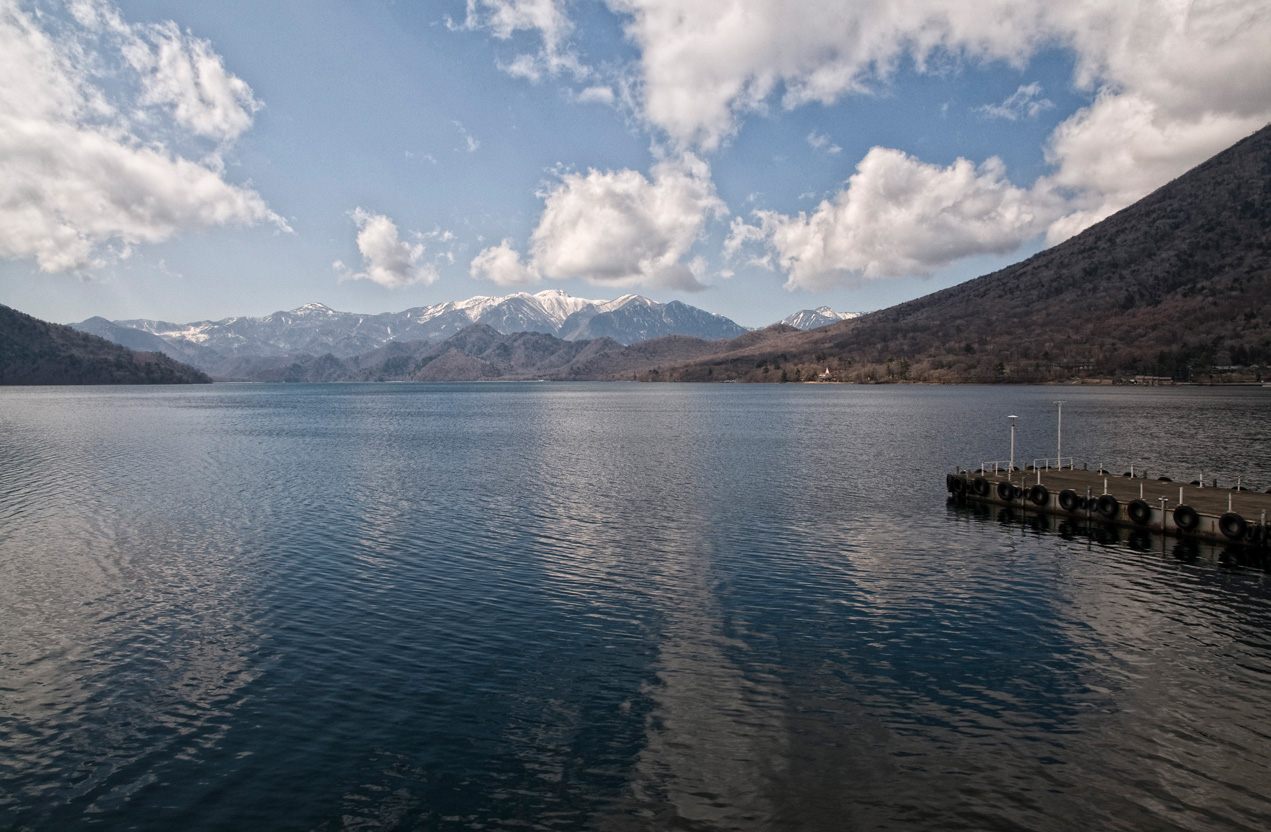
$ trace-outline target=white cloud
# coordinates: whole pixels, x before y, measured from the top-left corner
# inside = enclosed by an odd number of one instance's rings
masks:
[[[626,19],[626,35],[640,50],[636,100],[646,122],[677,146],[711,151],[734,134],[747,114],[766,110],[780,94],[779,105],[789,109],[811,102],[826,104],[881,88],[906,59],[921,73],[936,59],[943,66],[1000,61],[1021,69],[1043,49],[1069,49],[1075,61],[1074,84],[1097,95],[1093,104],[1068,118],[1053,134],[1046,149],[1055,174],[1038,182],[1033,191],[1065,194],[1070,203],[1047,232],[1053,244],[1138,198],[1271,121],[1271,15],[1261,0],[1229,0],[1054,3],[1049,0],[904,0],[858,0],[852,3],[819,0],[605,0]],[[1039,87],[1029,84],[984,113],[1001,117],[1032,117],[1048,107]]]
[[[709,217],[726,215],[726,208],[716,194],[707,164],[689,153],[679,159],[661,161],[653,166],[650,179],[633,170],[564,174],[559,183],[545,194],[545,208],[531,240],[532,264],[543,276],[559,279],[579,277],[592,283],[621,287],[644,286],[695,290],[702,287],[689,268],[681,262],[699,238]]]
[[[1250,116],[1201,110],[1187,117],[1171,116],[1158,104],[1136,94],[1101,93],[1092,106],[1082,110],[1059,126],[1050,138],[1047,156],[1057,169],[1044,183],[1071,193],[1072,212],[1056,221],[1047,231],[1047,244],[1056,244],[1130,204],[1229,145],[1266,125],[1271,113]]]
[[[160,242],[184,230],[270,222],[284,230],[290,230],[253,189],[228,184],[222,177],[220,147],[205,153],[203,163],[191,161],[169,149],[169,141],[188,143],[201,136],[218,140],[222,147],[250,125],[255,102],[247,85],[227,73],[208,43],[183,36],[168,26],[130,27],[104,2],[74,4],[74,18],[55,38],[13,0],[0,0],[0,257],[34,259],[42,272],[81,271],[104,264],[104,258],[127,256],[135,244]],[[158,43],[189,58],[199,102],[181,98],[173,66],[181,61],[132,63],[129,51],[141,52]],[[139,99],[113,99],[94,83],[91,68],[106,65],[130,72],[142,91]],[[227,90],[231,99],[217,97]]]
[[[807,136],[806,140],[811,147],[816,150],[822,150],[829,154],[836,154],[841,152],[841,147],[833,143],[829,136],[822,133],[818,133],[815,129]]]
[[[541,40],[541,47],[536,54],[522,53],[500,68],[512,75],[535,81],[567,71],[580,78],[589,74],[570,45],[569,38],[573,31],[573,25],[565,11],[564,0],[467,0],[465,29],[486,29],[499,40],[509,40],[518,31],[536,32]]]
[[[926,164],[899,151],[875,147],[863,158],[847,185],[832,201],[824,200],[811,215],[784,216],[772,211],[757,211],[758,227],[734,220],[725,251],[733,255],[758,239],[770,246],[787,277],[786,288],[825,289],[838,284],[930,272],[959,258],[987,252],[1006,253],[1042,231],[1058,214],[1058,202],[1043,189],[1026,190],[1013,186],[1006,178],[1003,162],[993,157],[977,167],[963,158],[948,167]]]
[[[465,143],[465,148],[468,153],[474,153],[480,146],[480,141],[473,137],[460,121],[456,120],[453,123],[460,133]]]
[[[690,153],[680,158],[654,164],[650,179],[633,170],[562,174],[559,182],[542,194],[545,208],[531,237],[529,264],[524,265],[508,239],[479,253],[470,266],[471,275],[507,285],[533,282],[542,277],[557,279],[581,278],[593,284],[621,287],[660,287],[694,291],[704,288],[697,272],[704,273],[703,261],[695,260],[686,265],[683,261],[702,234],[708,219],[728,213],[715,191],[708,165]]]
[[[209,42],[182,35],[175,23],[170,22],[150,28],[148,42],[139,38],[127,53],[129,60],[146,81],[143,103],[171,106],[178,122],[199,134],[221,141],[233,140],[252,125],[253,115],[261,106],[246,83],[225,70],[221,58],[213,52]]]
[[[642,104],[647,119],[679,144],[711,150],[734,132],[745,113],[763,110],[774,93],[783,89],[782,105],[789,108],[813,101],[829,104],[848,93],[867,91],[889,76],[902,57],[910,54],[921,69],[936,49],[947,49],[975,58],[1021,60],[1037,33],[1037,23],[1022,13],[1030,4],[1021,0],[993,0],[972,4],[946,0],[911,0],[902,3],[868,0],[847,4],[833,0],[699,0],[688,5],[677,0],[608,0],[611,7],[627,16],[626,34],[641,50]]]
[[[532,267],[522,263],[520,254],[512,248],[511,240],[505,239],[497,246],[486,248],[477,255],[470,264],[470,275],[475,278],[489,280],[497,284],[507,286],[528,285],[541,281],[541,275]]]
[[[420,262],[425,254],[425,246],[422,242],[411,244],[400,240],[397,226],[386,215],[374,213],[359,207],[349,213],[358,227],[357,244],[363,263],[363,271],[351,274],[339,260],[332,266],[347,279],[366,279],[388,288],[397,288],[416,283],[430,284],[438,279],[438,273],[431,264]]]
[[[607,86],[594,86],[583,89],[577,96],[577,100],[582,103],[598,103],[606,105],[612,105],[615,100],[615,95],[612,89]]]
[[[1053,108],[1054,104],[1049,99],[1041,98],[1042,87],[1035,82],[1027,85],[1022,85],[1011,95],[998,104],[984,105],[975,109],[988,117],[1015,121],[1021,118],[1034,118],[1042,112]]]

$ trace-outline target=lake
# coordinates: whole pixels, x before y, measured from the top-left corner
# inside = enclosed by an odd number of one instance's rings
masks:
[[[1229,554],[1097,531],[1064,534],[946,503],[944,473],[1009,455],[1008,414],[1019,415],[1016,462],[1055,455],[1056,400],[1063,399],[1063,452],[1095,466],[1271,487],[1271,389],[564,384],[227,385],[191,388],[0,388],[0,828],[36,830],[757,829],[1271,829],[1271,585],[1264,570],[1234,565]]]

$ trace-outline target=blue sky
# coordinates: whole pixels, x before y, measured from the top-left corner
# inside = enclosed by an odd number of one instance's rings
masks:
[[[1041,0],[826,2],[819,0],[461,0],[427,3],[327,0],[211,3],[0,0],[0,302],[53,321],[144,317],[179,321],[263,314],[316,300],[346,311],[383,312],[469,297],[556,288],[594,299],[635,291],[661,301],[678,299],[759,327],[805,307],[869,312],[1016,262],[1120,208],[1271,121],[1271,13],[1264,2],[1084,2],[1057,9]]]

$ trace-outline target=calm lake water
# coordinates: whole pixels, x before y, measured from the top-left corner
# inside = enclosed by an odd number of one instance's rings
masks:
[[[1271,390],[683,385],[489,384],[0,389],[0,828],[41,830],[736,829],[1271,829],[1271,584],[1265,571],[1223,564],[1226,554],[1098,535],[1059,534],[945,504],[944,472],[1008,456],[1007,414],[1019,415],[1017,461],[1054,454],[1055,399],[1064,399],[1064,453],[1114,468],[1271,486]]]

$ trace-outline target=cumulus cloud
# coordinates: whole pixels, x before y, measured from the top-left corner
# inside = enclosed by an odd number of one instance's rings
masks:
[[[13,0],[0,0],[0,257],[33,258],[42,272],[81,271],[104,264],[107,256],[126,256],[136,244],[160,242],[184,230],[269,222],[284,230],[290,230],[254,190],[224,181],[220,154],[228,143],[251,125],[251,114],[259,106],[246,84],[226,71],[208,43],[182,34],[172,25],[130,26],[111,5],[85,0],[72,5],[73,19],[54,36],[40,26],[44,20],[25,11]],[[94,82],[94,73],[106,65],[130,73],[140,92],[136,98],[114,98]],[[171,151],[171,142],[193,143],[199,136],[217,141],[217,147],[204,149],[199,163]],[[192,74],[181,80],[181,61]]]
[[[385,215],[371,212],[359,207],[349,213],[358,228],[357,245],[362,258],[363,270],[352,274],[339,260],[332,266],[347,279],[366,279],[390,289],[418,283],[430,284],[438,279],[438,273],[431,263],[422,263],[426,248],[423,242],[410,243],[400,240],[397,226]],[[415,235],[422,240],[423,235]]]
[[[594,284],[621,287],[659,287],[695,291],[705,288],[691,264],[683,261],[702,234],[708,220],[728,213],[715,191],[708,165],[690,153],[679,158],[664,160],[651,167],[651,178],[633,170],[566,173],[542,195],[545,208],[531,237],[529,263],[524,265],[508,240],[479,254],[470,267],[473,276],[508,284],[532,282],[541,276],[553,279],[580,278]]]
[[[983,59],[1021,60],[1038,33],[1036,21],[1022,13],[1029,4],[1021,0],[990,0],[972,5],[949,0],[916,0],[900,3],[867,0],[846,4],[829,0],[698,0],[690,5],[674,0],[609,0],[609,5],[627,17],[626,36],[639,46],[643,107],[648,120],[679,144],[711,150],[733,133],[744,114],[762,110],[777,91],[783,91],[781,105],[790,108],[813,101],[829,104],[848,93],[868,91],[887,78],[905,55],[912,57],[921,69],[936,50],[948,50]]]
[[[470,264],[470,275],[475,278],[489,280],[499,285],[510,286],[529,285],[537,282],[542,278],[536,269],[523,263],[520,254],[512,246],[511,240],[505,239],[497,246],[489,247],[480,252]]]
[[[574,26],[566,13],[564,0],[467,0],[464,29],[486,29],[499,40],[509,40],[517,31],[536,32],[541,41],[541,48],[534,54],[522,53],[500,68],[509,73],[535,82],[546,76],[555,76],[566,70],[576,77],[584,77],[589,74],[568,42]]]
[[[1071,190],[1073,215],[1059,220],[1048,236],[1053,242],[1138,198],[1271,120],[1271,16],[1258,1],[1180,3],[1169,0],[1117,3],[1056,4],[1042,0],[991,0],[972,4],[951,0],[915,0],[903,3],[868,0],[847,4],[816,0],[701,0],[688,6],[673,0],[609,0],[610,6],[627,16],[627,36],[640,47],[641,99],[646,119],[678,145],[712,149],[732,134],[746,113],[763,110],[778,92],[787,109],[809,102],[832,103],[847,95],[875,90],[908,57],[921,72],[936,55],[974,61],[1003,61],[1021,67],[1043,48],[1067,48],[1075,55],[1075,84],[1098,94],[1095,103],[1060,125],[1049,145],[1049,158],[1057,169],[1053,184]],[[1038,86],[1029,84],[985,114],[1008,118],[1031,117],[1049,107]]]
[[[1051,217],[1046,240],[1055,243],[1125,206],[1271,120],[1271,16],[1257,0],[1058,4],[1043,0],[989,0],[971,5],[958,0],[861,0],[851,4],[821,0],[607,0],[640,55],[627,95],[645,122],[679,150],[712,151],[733,135],[747,115],[778,105],[787,109],[814,102],[825,104],[881,89],[903,63],[923,72],[936,61],[941,67],[999,62],[1022,69],[1041,50],[1067,49],[1074,57],[1074,84],[1094,94],[1094,102],[1056,128],[1045,149],[1053,171],[1029,190],[1035,217]],[[502,39],[521,29],[540,33],[544,55],[564,55],[571,28],[563,0],[469,0],[469,25],[482,25]],[[979,108],[988,118],[1030,119],[1052,107],[1038,84],[1025,84],[1002,102]],[[981,240],[994,253],[1025,228],[1008,214],[986,216],[973,240]],[[982,189],[969,188],[967,206],[948,205],[951,217],[977,217]],[[897,239],[874,221],[856,231],[831,223],[856,240],[873,233]],[[862,272],[891,273],[888,257],[865,258]],[[906,257],[891,258],[924,271],[943,257]],[[829,138],[813,130],[807,142],[818,150],[834,151]],[[914,203],[901,202],[882,216],[909,217]],[[533,77],[545,58],[531,55],[521,73]],[[998,235],[985,229],[995,216],[1004,224]],[[768,230],[776,232],[775,215],[769,215]]]
[[[1024,190],[1009,183],[1003,163],[994,157],[977,166],[962,158],[947,167],[926,164],[899,151],[875,147],[865,156],[843,190],[832,200],[824,200],[811,215],[802,212],[795,217],[757,210],[758,226],[734,220],[726,251],[734,255],[750,243],[761,240],[770,248],[787,277],[786,288],[824,289],[839,283],[916,274],[922,275],[965,256],[989,252],[1006,253],[1042,231],[1057,215],[1059,203],[1042,189]]]
[[[679,159],[662,161],[652,166],[650,179],[634,170],[564,174],[559,183],[545,194],[545,208],[530,242],[534,266],[548,278],[580,277],[592,283],[614,286],[644,286],[699,290],[702,285],[681,261],[701,235],[708,217],[726,214],[724,203],[717,197],[708,165],[690,153]]]
[[[1126,206],[1243,137],[1263,127],[1271,118],[1271,112],[1249,115],[1200,110],[1186,116],[1176,116],[1163,112],[1160,104],[1142,96],[1128,93],[1103,93],[1090,105],[1060,125],[1050,138],[1046,155],[1057,170],[1043,182],[1070,193],[1070,205],[1074,210],[1056,221],[1047,231],[1047,244],[1057,244]]]
[[[1042,88],[1037,82],[1026,85],[1022,85],[1011,95],[998,104],[984,105],[975,109],[987,117],[1016,121],[1022,118],[1035,118],[1042,112],[1055,107],[1052,101],[1041,97]]]

